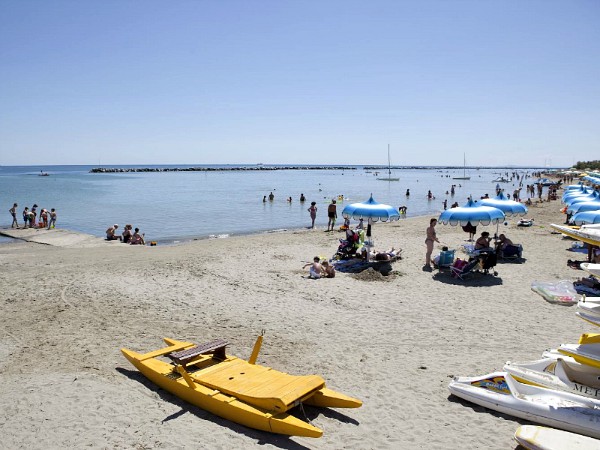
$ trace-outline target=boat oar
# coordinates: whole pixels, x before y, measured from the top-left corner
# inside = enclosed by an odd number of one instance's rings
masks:
[[[254,345],[252,353],[248,361],[249,364],[255,364],[260,350],[262,345],[263,340],[264,330],[262,330],[261,334],[258,336],[256,341]]]

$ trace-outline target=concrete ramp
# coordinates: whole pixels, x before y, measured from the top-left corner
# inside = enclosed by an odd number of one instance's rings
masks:
[[[120,241],[106,241],[105,239],[91,235],[68,230],[60,229],[31,228],[23,229],[5,228],[0,230],[0,235],[29,242],[58,247],[94,247],[111,245],[120,243]]]

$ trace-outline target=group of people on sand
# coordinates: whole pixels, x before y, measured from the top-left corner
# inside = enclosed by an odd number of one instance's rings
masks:
[[[474,247],[475,250],[484,250],[493,251],[500,255],[501,251],[505,256],[517,255],[521,258],[522,247],[513,243],[505,234],[500,234],[499,236],[492,238],[489,232],[484,231],[475,242]],[[430,219],[430,224],[426,231],[426,238],[425,242],[427,250],[426,251],[425,264],[423,268],[424,271],[431,271],[433,262],[431,257],[434,245],[435,242],[439,243],[435,229],[438,222],[435,218]],[[494,245],[492,248],[492,240]]]
[[[130,224],[126,224],[124,229],[121,235],[118,235],[117,232],[119,225],[115,224],[106,230],[106,240],[112,241],[113,240],[118,240],[123,243],[127,243],[133,245],[145,245],[144,233],[140,234],[140,230],[136,227],[132,233],[133,226]]]
[[[49,211],[43,207],[40,212],[39,222],[37,222],[37,211],[38,205],[34,204],[31,209],[25,207],[22,214],[24,224],[23,229],[32,228],[43,228],[50,229],[55,227],[57,216],[55,208],[53,208]],[[12,207],[8,210],[12,217],[11,228],[20,228],[17,219],[17,212],[18,204],[14,203]]]
[[[312,263],[306,263],[303,268],[309,267],[309,278],[313,279],[326,278],[334,278],[336,273],[334,266],[326,260],[321,261],[320,256],[315,256]]]

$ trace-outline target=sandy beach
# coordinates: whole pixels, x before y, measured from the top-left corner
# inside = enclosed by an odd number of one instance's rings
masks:
[[[532,206],[527,217],[536,219],[533,228],[518,228],[514,218],[499,229],[524,247],[524,263],[498,263],[498,276],[477,276],[459,283],[445,273],[422,271],[428,216],[373,226],[377,248],[402,247],[403,257],[390,276],[338,273],[334,279],[309,280],[302,266],[316,255],[331,258],[343,233],[303,230],[191,242],[180,246],[144,247],[117,245],[66,248],[22,242],[0,246],[0,430],[3,448],[94,448],[129,449],[192,448],[379,449],[383,448],[488,449],[516,448],[512,435],[521,421],[449,397],[447,385],[454,375],[475,376],[501,369],[506,361],[537,360],[545,349],[576,341],[581,333],[595,331],[575,315],[575,309],[550,304],[529,289],[532,281],[575,280],[585,274],[566,265],[567,259],[584,259],[586,255],[569,251],[572,242],[552,233],[549,224],[564,222],[559,201]],[[306,409],[308,416],[324,433],[321,439],[285,437],[249,429],[205,412],[154,386],[121,356],[120,347],[144,352],[160,348],[164,336],[201,343],[220,337],[229,340],[228,353],[247,359],[257,336],[264,329],[266,337],[257,363],[293,374],[321,374],[329,387],[363,400],[363,408],[347,410]],[[467,236],[460,227],[437,225],[438,238],[450,248],[460,248]],[[477,228],[493,232],[495,226]]]

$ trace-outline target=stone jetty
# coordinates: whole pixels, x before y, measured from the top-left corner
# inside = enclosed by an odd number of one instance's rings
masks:
[[[173,167],[158,167],[120,168],[102,167],[90,169],[90,173],[120,173],[143,172],[183,172],[187,171],[198,172],[211,172],[234,171],[270,171],[293,170],[356,170],[356,167],[348,166],[268,166],[258,165],[256,166],[207,167],[189,167],[185,168]]]

